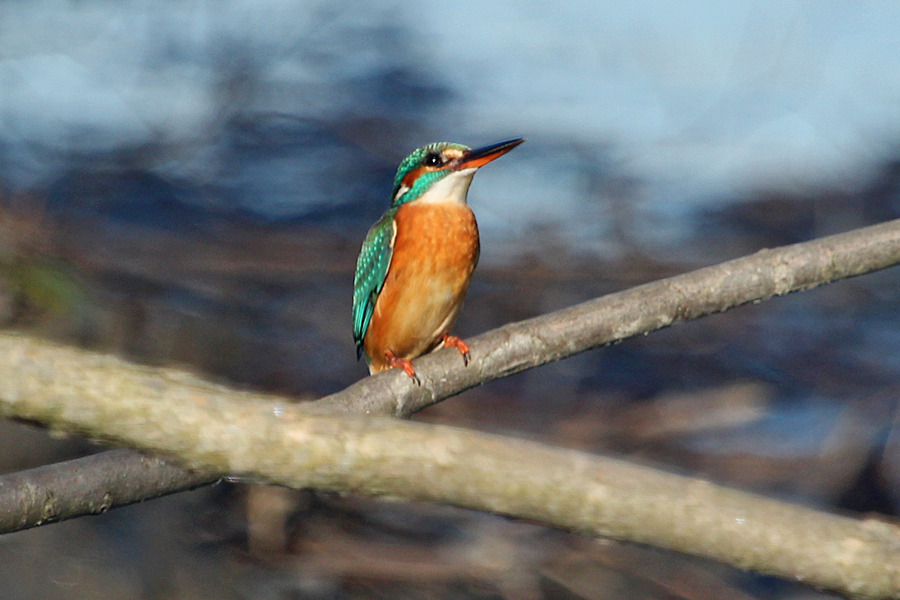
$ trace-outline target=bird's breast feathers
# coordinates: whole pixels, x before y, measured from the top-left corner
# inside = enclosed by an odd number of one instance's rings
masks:
[[[372,322],[366,339],[367,353],[370,357],[381,356],[386,348],[400,356],[416,356],[433,348],[452,325],[460,309],[479,255],[479,242],[477,226],[473,213],[467,205],[453,202],[423,203],[417,201],[400,207],[395,216],[396,233],[391,264],[381,293],[375,306]]]

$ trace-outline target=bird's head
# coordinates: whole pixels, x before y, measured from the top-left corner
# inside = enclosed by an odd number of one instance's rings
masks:
[[[508,152],[523,142],[525,138],[518,138],[475,149],[456,143],[442,142],[434,143],[418,148],[401,162],[395,178],[392,199],[392,207],[425,198],[433,198],[438,201],[452,200],[464,203],[469,184],[476,170]]]

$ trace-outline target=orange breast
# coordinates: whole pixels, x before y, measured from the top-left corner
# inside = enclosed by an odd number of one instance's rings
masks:
[[[464,300],[479,253],[478,231],[474,215],[467,205],[452,203],[429,204],[414,202],[400,207],[395,218],[397,227],[390,267],[382,291],[379,296],[364,341],[364,349],[370,360],[370,372],[376,373],[389,367],[384,355],[389,349],[399,358],[413,359],[434,349],[454,324]]]

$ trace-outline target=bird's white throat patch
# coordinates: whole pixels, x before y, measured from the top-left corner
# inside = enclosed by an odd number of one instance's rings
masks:
[[[420,197],[414,202],[427,204],[446,203],[454,203],[464,205],[467,203],[467,193],[477,168],[471,168],[453,172],[443,178],[434,184]]]

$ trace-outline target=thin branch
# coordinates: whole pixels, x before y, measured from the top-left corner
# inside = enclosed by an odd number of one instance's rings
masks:
[[[758,252],[752,255],[608,295],[548,314],[504,326],[469,340],[472,362],[465,369],[454,350],[437,352],[415,360],[415,368],[423,383],[421,387],[413,386],[395,369],[364,379],[342,391],[312,403],[311,410],[357,412],[406,416],[460,392],[492,380],[577,354],[583,351],[747,304],[883,269],[900,263],[900,219],[811,241]]]
[[[172,490],[187,490],[215,482],[217,477],[204,476],[182,468],[156,457],[129,450],[120,449],[0,476],[0,533],[14,531],[89,514],[99,514],[120,506],[165,495]]]
[[[900,528],[893,524],[840,517],[621,461],[451,427],[407,422],[390,418],[349,415],[312,415],[283,399],[256,394],[234,392],[173,371],[137,367],[117,358],[66,348],[20,336],[0,334],[0,414],[37,421],[57,429],[175,457],[182,465],[212,473],[235,473],[288,486],[444,503],[538,521],[564,529],[650,544],[696,555],[866,598],[884,598],[900,596]]]

